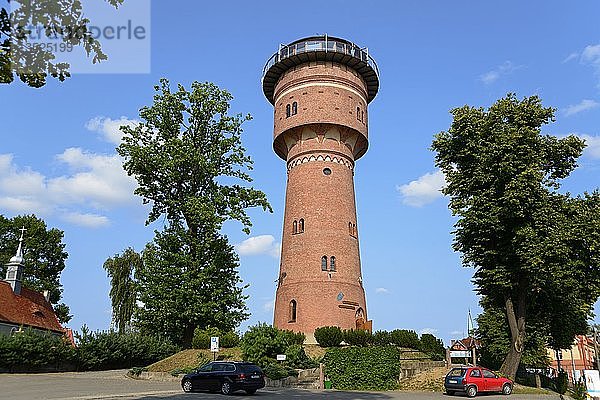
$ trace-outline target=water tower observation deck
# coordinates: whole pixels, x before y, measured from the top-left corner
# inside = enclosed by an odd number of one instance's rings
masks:
[[[379,71],[375,60],[369,55],[368,48],[363,48],[347,40],[324,35],[303,38],[286,45],[280,45],[279,50],[272,55],[263,68],[262,83],[263,91],[267,99],[273,104],[275,88],[280,77],[289,69],[308,62],[323,61],[342,64],[355,70],[362,78],[366,85],[368,103],[374,99],[379,89]]]

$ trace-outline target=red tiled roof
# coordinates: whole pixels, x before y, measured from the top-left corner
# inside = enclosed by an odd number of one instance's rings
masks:
[[[0,281],[0,321],[18,325],[29,326],[59,332],[64,331],[55,314],[50,303],[46,301],[42,294],[24,287],[22,287],[20,295],[16,295],[13,291],[9,283],[5,281]]]

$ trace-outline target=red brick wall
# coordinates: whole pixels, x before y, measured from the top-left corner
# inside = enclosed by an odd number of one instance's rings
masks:
[[[354,161],[363,154],[367,147],[366,86],[356,72],[341,65],[329,63],[306,63],[284,73],[275,88],[275,103],[274,146],[278,154],[287,160],[288,174],[280,272],[275,305],[274,325],[280,328],[303,332],[311,336],[315,328],[328,325],[336,325],[348,330],[356,327],[356,311],[361,308],[366,319],[366,301],[362,284],[357,224],[353,177]],[[321,256],[327,256],[329,270],[331,256],[335,256],[336,272],[322,271]],[[286,118],[285,105],[298,102],[298,114]],[[290,322],[290,303],[293,299],[297,303],[296,322]],[[293,233],[294,221],[304,220],[304,232]],[[365,116],[357,120],[356,107],[360,107]],[[331,175],[323,174],[325,168],[330,169]],[[343,293],[343,299],[338,299],[339,293]]]

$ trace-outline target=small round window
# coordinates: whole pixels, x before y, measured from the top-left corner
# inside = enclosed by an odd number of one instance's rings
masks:
[[[324,168],[323,170],[323,174],[328,176],[329,175],[330,175],[332,171],[331,170],[330,168]]]

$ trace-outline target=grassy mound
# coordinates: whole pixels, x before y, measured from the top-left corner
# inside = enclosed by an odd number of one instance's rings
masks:
[[[213,360],[213,353],[206,349],[187,349],[148,366],[148,372],[170,372],[174,370],[183,370],[197,367],[204,364],[209,361]],[[222,349],[217,355],[217,360],[242,361],[241,349],[237,348],[231,348],[229,349]]]

